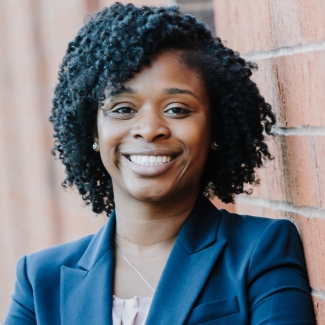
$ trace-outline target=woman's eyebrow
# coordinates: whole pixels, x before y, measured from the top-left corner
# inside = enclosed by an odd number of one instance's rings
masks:
[[[109,99],[110,101],[114,101],[114,98],[118,97],[123,94],[134,94],[138,92],[134,89],[130,87],[127,87],[123,86],[123,87],[116,89],[115,89],[110,92]],[[178,94],[186,94],[191,96],[195,98],[199,101],[201,100],[191,91],[187,89],[177,88],[168,88],[164,90],[164,93],[169,95]]]
[[[191,91],[187,89],[175,88],[168,88],[164,90],[164,93],[167,94],[187,94],[191,96],[196,98],[196,99],[200,101],[198,97]]]
[[[113,103],[117,101],[119,96],[123,94],[135,94],[136,92],[136,90],[130,87],[127,87],[122,85],[120,88],[114,89],[110,91],[105,102],[104,106],[106,106],[108,102],[109,102]]]
[[[112,97],[117,97],[122,94],[135,94],[136,92],[137,91],[130,87],[121,86],[123,87],[116,89],[115,89],[110,92],[109,96]]]

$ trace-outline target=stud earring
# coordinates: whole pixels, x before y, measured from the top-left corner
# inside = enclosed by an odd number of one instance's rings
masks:
[[[217,147],[218,147],[218,144],[215,142],[213,142],[214,146]]]
[[[96,150],[98,146],[98,143],[96,142],[94,142],[92,146],[93,150]]]

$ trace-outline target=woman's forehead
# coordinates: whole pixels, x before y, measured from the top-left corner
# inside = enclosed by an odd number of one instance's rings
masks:
[[[112,90],[111,95],[118,95],[122,93],[134,93],[140,89],[152,88],[153,86],[160,87],[164,92],[170,94],[175,93],[180,93],[195,94],[196,97],[200,97],[202,98],[207,96],[204,84],[202,80],[199,76],[196,70],[192,69],[182,62],[180,55],[180,52],[168,51],[161,52],[153,56],[150,64],[144,67],[129,80],[123,84],[120,88]]]

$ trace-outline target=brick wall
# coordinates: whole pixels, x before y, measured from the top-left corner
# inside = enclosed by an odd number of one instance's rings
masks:
[[[237,51],[247,59],[258,63],[260,69],[253,75],[262,94],[273,107],[277,116],[276,137],[268,141],[275,159],[259,172],[263,183],[251,196],[239,195],[236,201],[236,210],[241,213],[277,218],[287,218],[295,223],[300,233],[303,242],[317,318],[318,325],[325,325],[325,96],[325,0],[240,0],[214,0],[214,6],[217,35],[223,40],[227,40],[227,45]]]
[[[114,1],[102,0],[0,0],[0,7],[0,229],[0,289],[0,322],[4,317],[10,300],[9,295],[13,288],[16,261],[22,255],[56,244],[69,241],[94,232],[107,220],[105,216],[95,217],[89,208],[85,208],[77,192],[63,190],[60,185],[64,176],[61,164],[50,156],[52,130],[47,120],[50,113],[52,93],[56,83],[58,67],[68,44],[82,25],[86,15]],[[269,216],[275,218],[288,218],[296,223],[303,239],[316,309],[319,321],[318,325],[325,324],[325,259],[324,255],[325,239],[325,182],[322,176],[325,172],[325,151],[324,147],[325,125],[322,109],[324,39],[325,35],[323,1],[293,0],[256,1],[214,0],[217,34],[232,47],[259,64],[260,69],[255,76],[265,97],[275,108],[279,121],[276,131],[277,137],[269,143],[276,158],[261,171],[262,184],[251,197],[239,196],[237,202],[238,212]],[[202,19],[211,17],[204,11],[213,9],[209,0],[195,1],[179,0],[186,10],[193,12],[202,10]],[[159,0],[136,0],[134,4],[165,4]],[[220,207],[225,207],[215,198],[214,203]],[[226,205],[227,210],[234,210],[234,205]],[[165,0],[169,5],[175,0]]]

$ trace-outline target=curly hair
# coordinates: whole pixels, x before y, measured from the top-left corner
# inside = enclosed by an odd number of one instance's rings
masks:
[[[50,120],[53,124],[55,141],[52,153],[58,152],[59,157],[65,166],[66,177],[62,184],[66,187],[75,185],[87,205],[92,204],[92,210],[97,214],[105,211],[108,216],[114,207],[114,198],[111,178],[104,166],[98,153],[92,150],[93,137],[96,130],[97,112],[109,90],[121,86],[150,62],[153,55],[162,50],[179,50],[181,61],[199,74],[203,81],[210,101],[212,139],[218,143],[218,151],[210,151],[201,181],[202,192],[207,196],[217,196],[225,203],[233,202],[235,194],[252,192],[244,189],[245,184],[255,185],[260,182],[255,170],[263,165],[263,160],[272,158],[265,140],[266,135],[272,135],[271,128],[276,122],[270,106],[260,94],[256,84],[249,78],[256,66],[240,57],[238,53],[224,46],[219,38],[213,37],[210,30],[200,21],[188,14],[181,14],[177,6],[163,7],[154,7],[150,6],[136,7],[131,4],[114,3],[113,5],[94,14],[81,29],[74,40],[70,42],[59,72],[59,82],[56,88]]]

